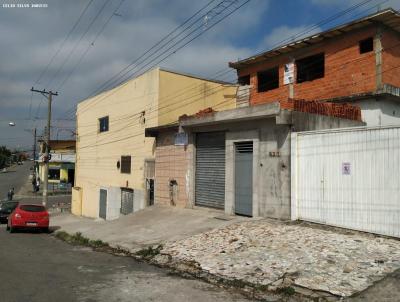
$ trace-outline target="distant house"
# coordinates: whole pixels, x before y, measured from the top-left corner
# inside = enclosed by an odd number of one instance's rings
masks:
[[[72,186],[74,185],[75,171],[75,158],[76,140],[50,140],[50,154],[49,167],[48,180],[49,184],[54,184],[58,186],[60,184],[69,184]],[[38,175],[43,182],[44,176],[44,163],[43,159],[44,153],[44,142],[39,140],[40,146],[40,150],[38,163]]]
[[[284,108],[288,99],[319,100],[333,102],[350,102],[361,107],[363,120],[370,126],[396,124],[400,123],[400,14],[392,9],[388,9],[371,15],[279,47],[230,64],[237,72],[242,91],[247,90],[249,96],[247,100],[252,105],[270,103],[278,100]]]
[[[154,204],[154,176],[155,142],[154,138],[145,137],[145,128],[171,124],[176,122],[181,115],[195,113],[200,110],[209,107],[221,110],[235,107],[237,85],[211,80],[158,68],[144,74],[110,90],[83,101],[78,104],[76,115],[77,119],[77,144],[76,181],[73,193],[72,210],[74,214],[90,217],[99,217],[109,220],[118,218],[122,214],[128,214]]]

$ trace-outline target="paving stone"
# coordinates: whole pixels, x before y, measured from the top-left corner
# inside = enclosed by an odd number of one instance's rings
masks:
[[[233,224],[223,228],[217,229],[181,240],[164,243],[162,253],[169,256],[174,263],[195,261],[199,264],[202,270],[221,278],[240,280],[258,285],[269,285],[273,288],[277,288],[277,284],[282,280],[311,290],[327,292],[341,296],[349,296],[363,290],[392,272],[400,268],[400,241],[395,239],[375,237],[355,232],[339,233],[329,229],[315,228],[299,225],[291,225],[263,220]],[[165,262],[167,258],[163,257],[159,261]]]

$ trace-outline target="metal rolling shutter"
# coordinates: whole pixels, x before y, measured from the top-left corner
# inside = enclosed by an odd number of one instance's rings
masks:
[[[121,214],[127,215],[128,214],[133,213],[134,209],[134,191],[131,189],[129,189],[121,188],[121,208],[120,210]]]
[[[195,205],[217,208],[224,208],[225,194],[225,132],[209,132],[207,133],[198,133],[196,139],[196,164],[195,187]]]

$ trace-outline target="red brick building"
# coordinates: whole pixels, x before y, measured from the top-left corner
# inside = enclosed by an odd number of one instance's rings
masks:
[[[289,98],[311,100],[350,101],[360,106],[363,112],[363,119],[370,125],[377,125],[400,122],[400,107],[399,98],[400,76],[400,15],[392,9],[383,11],[308,37],[292,43],[287,44],[229,65],[237,70],[239,84],[249,85],[250,92],[249,105],[254,105],[279,101],[283,107]]]

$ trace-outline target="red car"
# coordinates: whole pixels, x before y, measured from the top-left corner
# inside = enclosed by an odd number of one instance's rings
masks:
[[[7,229],[12,233],[17,229],[39,229],[43,231],[48,232],[49,228],[49,215],[45,207],[40,205],[23,204],[19,204],[15,209],[10,215],[8,219],[7,225]]]

